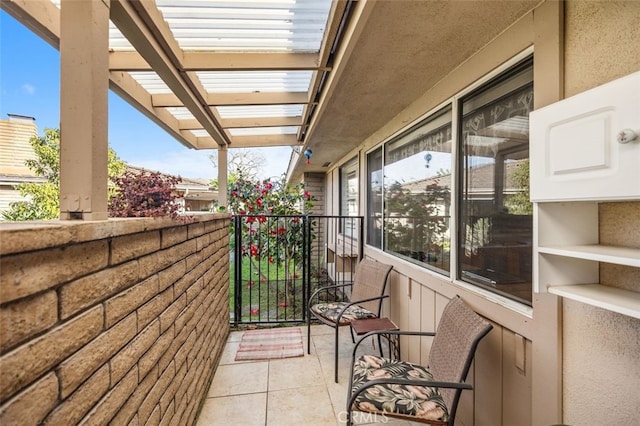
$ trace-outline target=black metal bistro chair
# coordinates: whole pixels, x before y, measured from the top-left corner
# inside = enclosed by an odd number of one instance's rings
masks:
[[[319,288],[310,296],[308,310],[308,324],[307,343],[308,353],[310,353],[311,331],[311,321],[312,317],[335,329],[335,382],[338,383],[338,361],[339,327],[344,326],[349,326],[354,319],[379,318],[381,313],[382,301],[386,298],[385,291],[388,279],[392,266],[365,258],[357,264],[353,283],[341,284]],[[349,301],[339,302],[317,303],[320,292],[336,290],[351,286],[351,293]],[[353,329],[351,331],[354,342]]]
[[[366,334],[355,346],[352,358],[352,364],[347,406],[348,419],[346,424],[353,425],[353,411],[365,412],[430,424],[453,426],[458,405],[462,390],[473,388],[465,381],[479,341],[492,330],[492,325],[471,310],[459,297],[455,297],[446,306],[436,332],[386,331],[376,331]],[[434,336],[427,367],[399,360],[369,355],[363,355],[356,359],[356,349],[365,339],[377,333],[422,336]]]

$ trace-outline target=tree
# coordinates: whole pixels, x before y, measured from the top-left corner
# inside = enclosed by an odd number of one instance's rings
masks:
[[[505,199],[505,204],[510,214],[519,215],[533,215],[533,205],[530,200],[530,174],[529,159],[517,161],[517,164],[512,176],[514,187],[519,191]]]
[[[44,183],[22,183],[16,186],[22,196],[29,199],[25,201],[11,202],[9,210],[2,213],[4,219],[14,221],[55,219],[59,217],[59,182],[60,160],[60,129],[45,129],[43,137],[34,137],[29,141],[33,148],[36,158],[32,160],[28,160],[24,163],[37,175],[46,179]],[[113,191],[114,185],[112,179],[122,174],[126,165],[110,147],[108,153],[108,161],[109,191]]]
[[[387,217],[385,223],[385,235],[387,247],[391,250],[424,262],[442,262],[442,256],[448,249],[448,244],[445,240],[444,236],[448,229],[448,216],[447,212],[450,205],[450,191],[448,187],[440,184],[440,177],[450,174],[448,171],[440,170],[436,177],[431,178],[423,189],[412,192],[408,186],[396,181],[389,185],[386,191],[385,206]]]
[[[262,278],[267,280],[260,268],[261,261],[265,261],[270,265],[283,268],[285,275],[285,285],[284,292],[286,299],[282,306],[288,305],[294,289],[292,284],[297,277],[298,270],[303,260],[303,231],[304,221],[300,216],[312,208],[314,199],[301,183],[294,186],[286,185],[283,180],[253,180],[247,177],[242,167],[239,166],[237,178],[234,184],[230,185],[228,203],[230,212],[240,217],[241,223],[240,231],[241,243],[240,252],[243,258],[247,259],[254,264],[254,270],[258,270]]]
[[[262,172],[262,166],[265,162],[265,158],[259,151],[246,149],[232,149],[228,151],[227,169],[228,177],[228,186],[230,187],[235,183],[241,171],[244,179],[257,180],[258,175]],[[218,151],[208,156],[213,165],[217,168],[219,164],[218,159]],[[212,179],[211,184],[213,188],[218,189],[218,179]]]

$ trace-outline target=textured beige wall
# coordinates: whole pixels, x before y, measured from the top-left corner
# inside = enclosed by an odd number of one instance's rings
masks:
[[[637,424],[640,414],[640,320],[579,303],[565,300],[563,312],[563,393],[564,422],[575,425],[605,424],[628,425]],[[570,96],[640,70],[640,1],[568,1],[565,10],[566,26],[565,49],[565,95]],[[600,243],[640,247],[640,202],[625,203],[609,203],[600,205]],[[640,269],[601,264],[601,282],[610,285],[640,291]]]
[[[605,1],[570,0],[565,3],[565,95],[568,97],[634,72],[640,70],[640,4],[638,0],[619,1],[603,0]]]
[[[229,333],[229,219],[228,215],[202,215],[195,223],[183,224],[167,219],[124,219],[99,222],[62,222],[8,223],[0,225],[0,425],[133,424],[193,424]]]

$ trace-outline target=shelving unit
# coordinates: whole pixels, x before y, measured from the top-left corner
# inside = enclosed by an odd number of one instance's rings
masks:
[[[640,129],[640,72],[631,75],[535,111],[531,115],[531,196],[534,203],[534,292],[546,292],[640,319],[640,282],[634,290],[627,289],[630,285],[605,285],[600,282],[600,263],[606,263],[640,269],[640,248],[599,245],[599,219],[598,206],[600,202],[640,201],[640,137],[628,143],[618,143],[618,136],[623,129]]]
[[[624,265],[636,267],[640,267],[640,249],[592,244],[590,245],[556,246],[538,247],[538,253],[555,255],[560,256]]]
[[[595,284],[581,284],[577,285],[571,285],[552,287],[549,288],[549,293],[558,295],[569,299],[576,300],[589,305],[598,306],[605,309],[636,318],[640,318],[640,293],[622,289]]]

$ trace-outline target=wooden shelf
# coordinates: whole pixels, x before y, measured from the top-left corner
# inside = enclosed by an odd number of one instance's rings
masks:
[[[572,245],[568,246],[541,246],[537,248],[539,253],[589,260],[616,264],[636,267],[640,267],[640,249],[622,247],[598,245]]]
[[[608,286],[597,284],[578,284],[574,285],[550,286],[547,292],[566,298],[619,313],[625,315],[640,319],[640,293]]]

